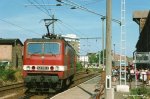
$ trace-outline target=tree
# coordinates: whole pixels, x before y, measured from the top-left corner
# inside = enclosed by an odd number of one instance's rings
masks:
[[[99,63],[99,52],[95,53],[89,53],[87,54],[89,58],[89,62],[90,64],[95,63]],[[102,64],[103,62],[103,51],[100,51],[100,60]],[[105,65],[106,57],[106,48],[104,51],[104,63]]]
[[[97,63],[98,61],[98,57],[97,59],[96,53],[89,53],[88,55],[89,59],[89,63],[92,64],[93,63]]]

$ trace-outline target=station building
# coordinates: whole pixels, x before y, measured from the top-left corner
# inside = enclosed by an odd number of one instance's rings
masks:
[[[134,52],[142,52],[142,53],[146,52],[150,52],[150,11],[148,10],[146,11],[134,11],[133,14],[133,21],[135,21],[139,26],[139,38],[136,45],[136,51]],[[149,54],[149,59],[147,63],[146,62],[142,64],[137,64],[138,67],[143,68],[150,68],[150,56]]]
[[[1,38],[0,41],[0,68],[2,68],[6,69],[12,67],[10,68],[17,69],[22,67],[22,52],[23,46],[22,42],[18,39],[5,39]]]
[[[149,11],[135,11],[133,14],[133,19],[139,26],[139,37],[138,41],[136,45],[136,51],[139,52],[150,52],[150,41],[149,43],[150,37],[150,15]]]

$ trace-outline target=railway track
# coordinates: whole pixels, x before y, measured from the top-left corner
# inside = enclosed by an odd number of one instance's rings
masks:
[[[10,85],[0,86],[0,92],[1,92],[14,89],[22,87],[24,87],[24,83],[22,82],[13,84]],[[79,75],[85,73],[83,72],[77,72],[76,75]]]
[[[79,84],[84,82],[92,78],[93,77],[98,75],[100,73],[91,73],[87,74],[86,72],[78,72],[75,76],[75,77],[72,84],[66,89],[64,89],[60,92],[67,90],[69,88],[71,88],[78,85]],[[58,93],[53,93],[55,94],[43,95],[41,96],[33,94],[27,94],[23,95],[23,94],[18,98],[18,95],[17,98],[7,98],[9,99],[48,99]],[[9,85],[0,87],[0,93],[5,91],[14,90],[18,88],[24,87],[24,83],[17,83],[15,84]],[[39,97],[41,98],[38,98]]]
[[[17,83],[9,85],[3,86],[0,87],[0,92],[1,92],[14,89],[19,88],[24,86],[24,83],[22,81],[21,83]]]
[[[100,73],[88,73],[90,74],[86,74],[83,76],[82,77],[80,76],[72,81],[74,81],[74,83],[72,85],[71,84],[69,88],[71,88],[78,85],[79,84],[80,84],[98,75]]]
[[[31,94],[31,96],[30,98],[30,95],[30,94],[23,97],[24,98],[18,98],[21,99],[29,99],[29,98],[25,98],[28,97],[31,99],[49,99],[55,95],[66,90],[76,86],[94,77],[98,75],[98,73],[94,74],[96,73],[91,73],[87,74],[84,72],[77,74],[76,75],[75,79],[74,79],[72,84],[67,88],[63,89],[59,92],[55,93],[42,96],[37,95],[33,95],[33,97]]]

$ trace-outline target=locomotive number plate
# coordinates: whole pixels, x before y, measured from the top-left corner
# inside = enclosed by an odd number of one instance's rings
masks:
[[[49,67],[41,66],[39,66],[38,65],[37,70],[46,70],[44,71],[49,70]]]

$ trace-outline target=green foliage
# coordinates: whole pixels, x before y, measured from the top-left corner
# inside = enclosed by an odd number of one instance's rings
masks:
[[[12,81],[16,79],[15,78],[14,73],[17,71],[9,69],[7,70],[1,69],[0,72],[0,79],[4,81],[8,81],[8,80]]]
[[[89,61],[90,65],[92,63],[97,63],[98,61],[98,56],[97,58],[96,54],[93,54],[89,55]]]
[[[88,54],[89,60],[90,65],[91,64],[94,63],[98,63],[99,61],[99,52],[97,53],[92,53]],[[100,51],[100,59],[102,64],[103,60],[102,62],[103,59],[103,51],[104,53],[104,61],[105,63],[106,54],[106,50],[102,51]]]
[[[150,88],[143,87],[139,87],[137,88],[131,89],[131,90],[130,94],[134,96],[132,97],[129,98],[131,99],[141,99],[141,96],[145,97],[149,97],[150,99]]]
[[[14,74],[15,80],[18,81],[23,81],[22,71],[20,70],[16,70],[16,72]]]
[[[77,72],[78,71],[83,69],[83,67],[81,63],[82,62],[77,62],[76,67]]]

